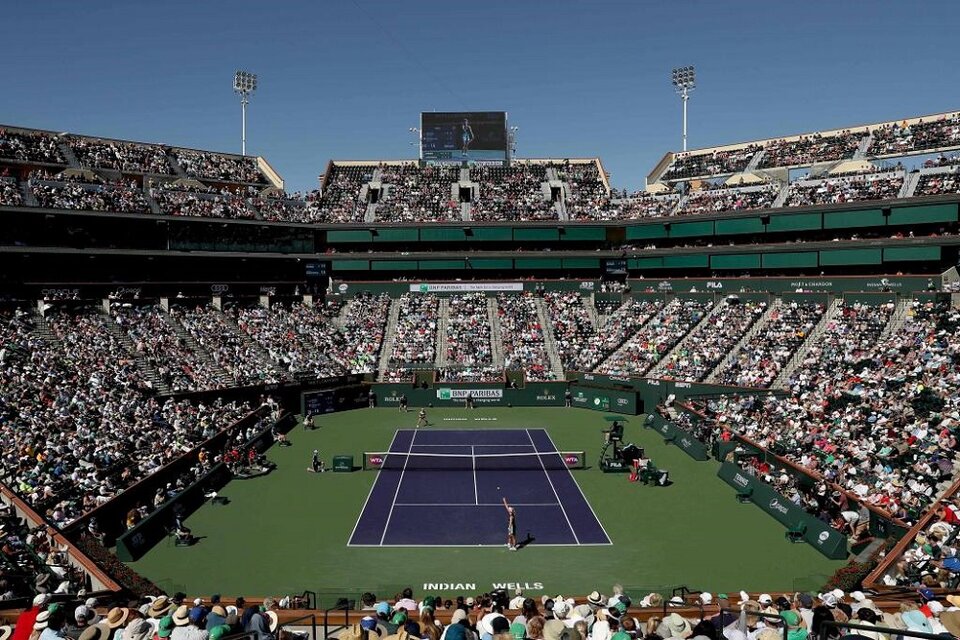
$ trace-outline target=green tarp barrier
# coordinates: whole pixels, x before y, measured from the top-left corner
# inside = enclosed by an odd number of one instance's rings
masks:
[[[749,500],[780,522],[788,529],[795,530],[804,527],[803,537],[805,541],[827,557],[833,559],[846,559],[848,555],[847,538],[843,535],[811,515],[766,484],[743,472],[733,463],[726,462],[721,465],[717,475],[741,494],[749,493]]]
[[[464,407],[467,391],[472,392],[475,406],[563,406],[566,383],[528,383],[524,388],[516,389],[505,388],[504,383],[451,383],[437,382],[433,388],[414,388],[411,383],[376,383],[372,385],[378,407],[398,407],[400,395],[406,395],[409,407]]]
[[[704,444],[695,438],[685,430],[680,428],[672,422],[655,413],[650,413],[646,419],[643,426],[656,430],[663,436],[665,440],[677,446],[693,459],[700,461],[705,461],[711,459]]]

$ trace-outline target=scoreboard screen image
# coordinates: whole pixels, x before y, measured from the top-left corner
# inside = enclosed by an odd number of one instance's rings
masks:
[[[461,162],[506,160],[508,142],[506,112],[422,112],[421,117],[421,143],[422,159],[426,161],[450,161]]]

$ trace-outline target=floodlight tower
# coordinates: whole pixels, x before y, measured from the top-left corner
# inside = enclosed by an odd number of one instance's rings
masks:
[[[677,67],[672,70],[672,83],[677,93],[681,97],[683,108],[682,132],[683,140],[683,151],[687,151],[687,103],[689,99],[689,94],[695,87],[695,69],[693,66]]]
[[[508,140],[510,152],[510,159],[512,159],[516,156],[517,144],[517,135],[519,130],[519,126],[510,126],[508,134]]]
[[[233,87],[235,92],[241,96],[242,116],[242,155],[246,156],[246,112],[249,101],[249,97],[257,88],[257,75],[246,71],[238,70],[235,74]]]
[[[408,143],[412,146],[417,146],[418,150],[418,156],[421,161],[423,159],[422,154],[422,144],[421,129],[417,127],[411,127],[407,130],[416,137],[416,141]]]

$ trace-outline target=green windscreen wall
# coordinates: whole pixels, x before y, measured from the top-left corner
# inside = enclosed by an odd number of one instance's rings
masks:
[[[882,260],[881,249],[877,248],[875,249],[858,249],[836,250],[820,251],[820,265],[827,266],[857,265],[870,264],[880,264]]]
[[[761,218],[743,218],[745,219],[723,220],[718,220],[715,224],[715,231],[716,235],[740,234],[759,234],[765,231]]]
[[[816,230],[821,228],[822,222],[822,217],[820,213],[801,213],[803,214],[781,215],[771,215],[769,224],[767,226],[767,231],[772,232],[810,230]]]
[[[786,252],[782,253],[770,253],[762,255],[762,268],[769,269],[792,268],[808,268],[818,266],[818,256],[817,252]]]
[[[827,212],[823,214],[823,229],[829,229],[859,227],[884,226],[885,222],[881,209],[870,209],[868,210],[842,211],[836,212]]]
[[[721,255],[713,255],[710,259],[710,265],[712,269],[756,269],[760,268],[761,258],[760,254],[723,254]]]

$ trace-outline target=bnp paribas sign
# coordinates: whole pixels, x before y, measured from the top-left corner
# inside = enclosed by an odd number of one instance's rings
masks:
[[[409,285],[409,292],[430,293],[449,293],[490,292],[523,291],[523,282],[449,282],[447,283],[415,283]]]

